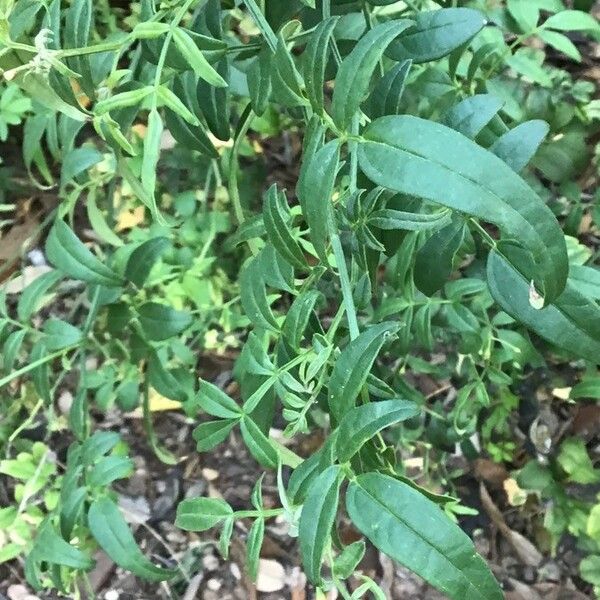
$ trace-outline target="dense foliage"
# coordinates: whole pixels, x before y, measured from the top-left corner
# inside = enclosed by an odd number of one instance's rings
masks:
[[[120,566],[151,582],[177,577],[177,570],[156,566],[141,552],[115,502],[111,484],[130,475],[134,466],[116,432],[93,431],[90,411],[142,408],[148,446],[168,465],[179,460],[157,441],[150,404],[153,394],[177,402],[191,419],[205,414],[194,433],[200,453],[214,450],[236,428],[256,462],[277,472],[280,508],[264,508],[259,480],[245,511],[234,511],[225,501],[203,496],[180,502],[175,525],[191,532],[220,527],[222,553],[227,554],[235,519],[249,519],[247,569],[255,576],[266,520],[283,515],[298,542],[306,576],[319,589],[337,587],[344,598],[383,594],[369,577],[351,594],[345,585],[364,554],[364,540],[344,547],[335,529],[344,512],[364,538],[453,598],[466,600],[503,598],[501,587],[456,520],[468,510],[455,496],[445,456],[456,448],[510,463],[516,453],[509,422],[519,403],[517,387],[526,374],[547,364],[570,364],[576,374],[569,398],[599,398],[600,275],[593,265],[594,252],[577,239],[582,226],[597,231],[600,224],[593,188],[598,172],[599,105],[592,85],[558,66],[582,61],[579,46],[600,38],[600,27],[584,0],[569,8],[560,0],[221,0],[143,0],[124,9],[91,0],[0,1],[0,63],[4,79],[0,101],[0,140],[22,122],[23,163],[37,187],[57,189],[60,200],[49,221],[44,253],[52,268],[0,304],[2,419],[0,440],[7,448],[0,472],[17,481],[13,505],[0,509],[0,562],[23,556],[29,584],[77,594],[98,545]],[[515,476],[522,491],[547,500],[545,523],[554,548],[565,531],[577,536],[588,555],[581,564],[581,578],[600,589],[600,503],[570,496],[566,483],[597,484],[600,474],[581,439],[569,438],[557,449],[540,445]],[[233,399],[214,383],[196,377],[199,354],[239,349],[235,373],[242,397]],[[55,429],[68,428],[74,437],[64,466],[52,461],[47,441],[31,443],[21,434],[41,411]],[[290,154],[290,135],[304,140],[299,173],[288,160],[288,190],[265,160],[261,140],[282,137]],[[268,434],[273,422],[283,423],[290,439],[322,427],[326,441],[313,455],[301,457]],[[453,382],[459,392],[446,403],[424,395],[413,383],[419,374]],[[422,480],[447,489],[450,495],[433,494],[407,476],[407,452],[431,454]],[[67,419],[56,412],[56,392],[68,377],[74,394]],[[65,294],[79,298],[68,315],[54,309]],[[83,243],[81,219],[92,232]],[[443,350],[445,362],[431,359]]]

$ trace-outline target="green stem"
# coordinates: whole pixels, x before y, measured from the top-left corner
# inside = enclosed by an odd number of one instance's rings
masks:
[[[12,381],[42,365],[59,357],[76,348],[76,346],[70,346],[61,350],[60,350],[39,359],[27,365],[0,379],[0,389]]]
[[[268,518],[277,517],[285,512],[283,508],[276,508],[278,509],[254,510],[245,510],[235,511],[233,516],[237,519],[250,518],[260,518],[258,517]]]
[[[359,335],[359,329],[356,310],[353,298],[351,286],[344,253],[340,238],[337,232],[332,232],[331,237],[331,243],[337,265],[342,291],[343,301],[348,322],[351,340],[356,339]]]
[[[234,213],[238,226],[243,225],[245,218],[240,197],[238,183],[238,174],[239,168],[238,159],[238,155],[241,143],[247,132],[254,116],[250,102],[241,114],[230,155],[228,179],[228,193],[233,206]],[[252,239],[247,242],[253,255],[258,254],[258,248],[256,240]]]

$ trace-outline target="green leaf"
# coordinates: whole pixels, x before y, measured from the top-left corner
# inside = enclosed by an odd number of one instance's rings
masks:
[[[163,396],[184,403],[189,399],[188,392],[184,383],[169,371],[163,363],[156,352],[150,352],[148,359],[148,376],[150,385]]]
[[[138,287],[142,287],[149,275],[153,266],[170,245],[169,239],[165,237],[157,237],[148,240],[139,245],[131,254],[127,262],[125,270],[125,278],[132,282]]]
[[[535,263],[535,271],[526,274],[537,281],[549,300],[556,298],[564,288],[568,271],[566,247],[561,229],[554,216],[530,187],[501,160],[459,133],[442,125],[410,116],[390,116],[377,119],[366,128],[363,141],[359,145],[359,164],[364,173],[376,183],[402,193],[423,198],[495,224],[506,234],[520,242],[531,254]],[[447,148],[453,148],[453,152],[447,152]]]
[[[239,421],[239,419],[233,420],[225,420],[211,421],[201,424],[194,429],[193,433],[193,437],[197,444],[197,451],[202,452],[211,450],[225,440],[231,431]]]
[[[282,334],[288,341],[294,349],[299,349],[304,333],[308,326],[309,321],[314,309],[315,305],[321,294],[318,290],[312,289],[308,289],[296,297],[288,311],[282,329]]]
[[[464,223],[460,219],[456,219],[445,227],[435,232],[418,251],[416,254],[414,272],[414,281],[419,291],[429,296],[441,289],[448,279],[453,269],[455,257],[463,242],[465,231]]]
[[[142,164],[141,169],[141,179],[142,187],[148,195],[154,196],[156,188],[156,181],[157,167],[160,156],[160,146],[163,130],[163,124],[162,119],[158,111],[154,108],[149,113],[146,133],[144,139],[144,147]]]
[[[108,224],[103,214],[97,205],[95,193],[89,193],[86,200],[87,215],[94,232],[98,235],[100,239],[109,244],[116,247],[119,247],[123,245],[123,241],[111,228]]]
[[[47,239],[45,248],[48,259],[56,268],[72,278],[91,283],[101,284],[107,287],[119,287],[122,283],[118,275],[92,254],[88,249],[76,236],[63,220],[56,220]]]
[[[451,109],[445,116],[444,121],[446,125],[468,137],[474,139],[502,108],[503,102],[491,94],[479,94],[474,96],[464,99]]]
[[[264,113],[268,105],[272,92],[272,67],[273,55],[269,49],[265,47],[261,51],[250,67],[247,78],[250,98],[253,110],[259,117]]]
[[[65,188],[66,184],[82,173],[86,171],[103,160],[103,155],[97,149],[90,147],[81,147],[70,151],[63,159],[61,170],[61,190]]]
[[[387,322],[371,326],[360,334],[359,337],[349,343],[336,360],[328,385],[329,392],[328,396],[329,406],[334,417],[339,421],[354,407],[355,401],[366,382],[370,371],[378,354],[389,335],[396,333],[399,328],[399,324]]]
[[[300,269],[307,269],[306,259],[303,252],[291,231],[290,224],[290,213],[286,198],[284,193],[278,191],[276,184],[273,184],[264,197],[263,212],[263,219],[269,240],[285,260],[292,265]]]
[[[128,526],[115,503],[106,496],[101,496],[91,503],[88,513],[88,525],[91,533],[100,546],[115,563],[124,569],[148,581],[161,581],[169,579],[175,574],[174,570],[157,567],[146,558],[138,547]]]
[[[336,446],[336,451],[340,462],[347,462],[357,453],[364,444],[380,431],[389,426],[414,417],[420,413],[420,407],[413,402],[404,400],[387,400],[374,402],[352,409],[345,414],[339,425]]]
[[[333,570],[337,578],[344,580],[348,578],[354,573],[365,554],[366,546],[365,542],[363,540],[359,540],[343,548],[342,552],[335,558]]]
[[[467,8],[448,8],[439,10],[421,12],[414,16],[415,26],[408,30],[390,45],[386,53],[389,57],[397,61],[409,59],[416,63],[422,63],[441,58],[466,43],[480,31],[486,23],[484,16],[478,11]]]
[[[459,600],[502,600],[504,595],[485,562],[476,552],[471,540],[439,507],[412,487],[391,477],[377,473],[368,473],[359,476],[349,485],[346,497],[346,504],[349,516],[356,527],[381,551],[409,568],[452,599]]]
[[[247,543],[247,570],[252,581],[256,581],[258,570],[261,549],[264,537],[265,523],[264,518],[259,517],[254,522],[248,534]]]
[[[189,327],[192,322],[192,316],[187,312],[176,310],[165,305],[152,302],[147,302],[138,309],[139,320],[143,331],[149,340],[156,341],[162,341],[177,335]]]
[[[242,306],[246,315],[251,321],[256,326],[275,331],[279,330],[278,326],[267,299],[265,284],[261,271],[259,261],[255,259],[251,259],[243,269],[240,275],[241,299]]]
[[[393,209],[382,209],[371,212],[367,220],[368,224],[383,230],[396,230],[423,231],[440,229],[450,223],[451,219],[451,212],[447,210],[440,211],[435,213],[418,213],[401,211]]]
[[[304,156],[302,169],[297,190],[301,205],[303,214],[309,226],[311,241],[318,256],[324,265],[328,265],[327,248],[327,242],[332,225],[333,216],[331,202],[339,164],[340,147],[338,140],[333,140],[311,154]]]
[[[205,380],[202,380],[196,398],[196,402],[204,411],[210,415],[224,419],[235,419],[242,416],[242,411],[238,404],[226,394],[221,389]]]
[[[299,524],[299,535],[300,549],[304,571],[310,581],[317,585],[321,582],[321,567],[324,553],[329,541],[337,510],[340,486],[342,481],[340,466],[331,466],[324,471],[312,482],[302,509]]]
[[[311,36],[303,54],[304,74],[304,78],[306,90],[306,94],[314,111],[319,115],[324,115],[324,95],[323,90],[325,83],[325,72],[329,55],[329,47],[333,32],[338,21],[339,17],[331,17],[321,21]]]
[[[350,126],[353,118],[367,93],[373,72],[388,45],[404,31],[414,23],[408,20],[400,19],[377,25],[366,34],[342,62],[338,70],[332,101],[332,115],[335,122],[341,129],[347,130]]]
[[[52,564],[61,565],[77,570],[89,570],[94,566],[94,562],[80,550],[70,544],[61,537],[57,533],[49,520],[46,520],[40,527],[33,546],[32,553],[36,562],[47,562]]]
[[[501,136],[490,148],[490,150],[512,168],[515,172],[519,172],[525,168],[536,152],[538,148],[549,132],[549,126],[545,121],[539,120],[533,120],[522,123]]]
[[[233,510],[224,500],[217,498],[212,498],[201,497],[197,498],[187,499],[178,504],[175,525],[183,530],[201,532],[212,528],[233,515]]]
[[[550,75],[540,62],[531,56],[526,49],[520,49],[511,56],[506,59],[506,64],[519,74],[533,82],[537,83],[542,86],[548,88],[552,87],[552,79]]]
[[[400,62],[393,66],[377,83],[370,95],[367,104],[367,112],[372,119],[387,115],[395,115],[401,113],[401,103],[407,78],[413,62],[409,59]]]
[[[579,567],[582,579],[596,586],[600,586],[600,555],[591,555],[584,558],[580,563]]]
[[[576,10],[565,10],[557,14],[552,15],[544,22],[543,27],[546,28],[564,31],[571,31],[600,32],[600,25],[597,20],[592,15],[582,11]]]
[[[278,461],[278,453],[267,437],[250,417],[245,416],[240,423],[242,436],[245,443],[253,457],[263,466],[269,468],[276,468]]]
[[[272,67],[274,68],[272,75],[273,90],[274,97],[277,102],[289,107],[302,106],[308,104],[303,92],[304,83],[300,74],[295,64],[291,53],[287,48],[286,42],[280,34],[278,38],[278,42]]]
[[[154,86],[146,86],[144,87],[130,90],[118,93],[104,100],[97,102],[94,107],[94,113],[99,116],[112,111],[116,111],[125,108],[137,106],[139,104],[149,95],[154,92]]]
[[[20,330],[14,331],[6,338],[3,345],[2,362],[3,369],[7,372],[12,371],[14,365],[17,360],[23,341],[27,332],[24,328]]]
[[[507,7],[510,14],[518,24],[522,32],[529,33],[535,29],[539,19],[540,11],[539,7],[533,2],[525,0],[507,0]]]
[[[162,85],[157,90],[157,95],[161,106],[163,105],[167,107],[172,111],[177,114],[191,125],[196,126],[200,125],[200,121],[187,107],[182,100],[180,100],[178,96],[166,86]]]
[[[90,486],[106,486],[116,480],[129,477],[134,472],[134,463],[130,458],[119,456],[114,456],[110,456],[102,457],[92,468],[86,476],[86,483]]]
[[[230,119],[231,115],[230,104],[230,92],[229,88],[214,87],[200,78],[197,85],[197,94],[199,105],[209,128],[213,135],[223,141],[228,141],[231,137]],[[218,63],[217,68],[220,75],[226,80],[230,80],[230,70],[228,61],[225,59]]]
[[[46,407],[50,407],[52,400],[52,392],[50,386],[48,362],[44,362],[31,371],[31,377],[36,391],[40,398],[43,400]],[[47,349],[42,339],[33,345],[30,355],[30,363],[34,363],[47,355]]]
[[[179,115],[168,108],[165,112],[165,122],[167,127],[177,142],[189,150],[194,150],[208,157],[217,158],[218,154],[201,124],[194,127],[181,118]]]
[[[546,306],[540,310],[533,307],[529,301],[530,289],[530,282],[526,279],[497,251],[492,251],[488,257],[487,274],[488,284],[493,297],[504,311],[531,329],[541,337],[579,357],[584,358],[596,364],[600,363],[600,309],[596,303],[583,295],[569,282],[564,292],[552,302],[545,301]]]
[[[216,87],[227,87],[227,83],[208,62],[201,51],[186,30],[180,27],[173,28],[173,39],[178,49],[191,67],[196,75]]]
[[[55,270],[51,270],[37,278],[24,289],[19,298],[17,308],[17,313],[19,320],[23,322],[29,320],[31,316],[39,310],[43,302],[45,294],[63,278],[63,274]]]
[[[582,439],[576,438],[569,438],[561,444],[560,451],[557,460],[562,469],[568,474],[570,481],[581,484],[592,484],[600,482],[600,470],[594,468],[594,465],[587,451],[585,443]]]
[[[581,62],[582,59],[581,54],[575,45],[567,36],[555,31],[541,29],[538,34],[540,38],[547,44],[577,62]]]
[[[45,342],[47,349],[51,351],[59,350],[79,343],[83,339],[83,334],[81,330],[67,322],[59,319],[50,318],[44,324],[43,330],[46,335]]]
[[[255,259],[258,264],[261,276],[265,284],[275,289],[286,291],[290,293],[294,293],[294,270],[292,265],[283,258],[273,245],[267,244],[259,253]]]

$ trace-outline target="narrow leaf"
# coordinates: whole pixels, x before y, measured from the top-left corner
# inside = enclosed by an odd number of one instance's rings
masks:
[[[363,332],[344,349],[336,360],[328,385],[329,392],[328,396],[329,406],[334,417],[339,421],[354,405],[355,401],[366,381],[373,364],[381,348],[389,335],[394,333],[400,328],[397,324],[388,322],[372,326]]]
[[[382,552],[406,566],[454,600],[502,600],[504,595],[485,562],[476,552],[471,540],[439,507],[412,487],[391,477],[377,473],[367,473],[360,476],[349,485],[346,497],[346,504],[349,516],[356,527]]]

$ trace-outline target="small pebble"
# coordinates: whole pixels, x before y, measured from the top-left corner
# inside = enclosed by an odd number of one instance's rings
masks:
[[[208,554],[203,557],[202,562],[203,568],[208,571],[216,571],[219,567],[219,559],[213,554]]]
[[[221,588],[222,584],[220,580],[214,579],[209,579],[207,582],[207,588],[213,591],[217,591]]]
[[[120,595],[118,591],[114,590],[110,590],[106,592],[105,596],[105,600],[119,600]]]

